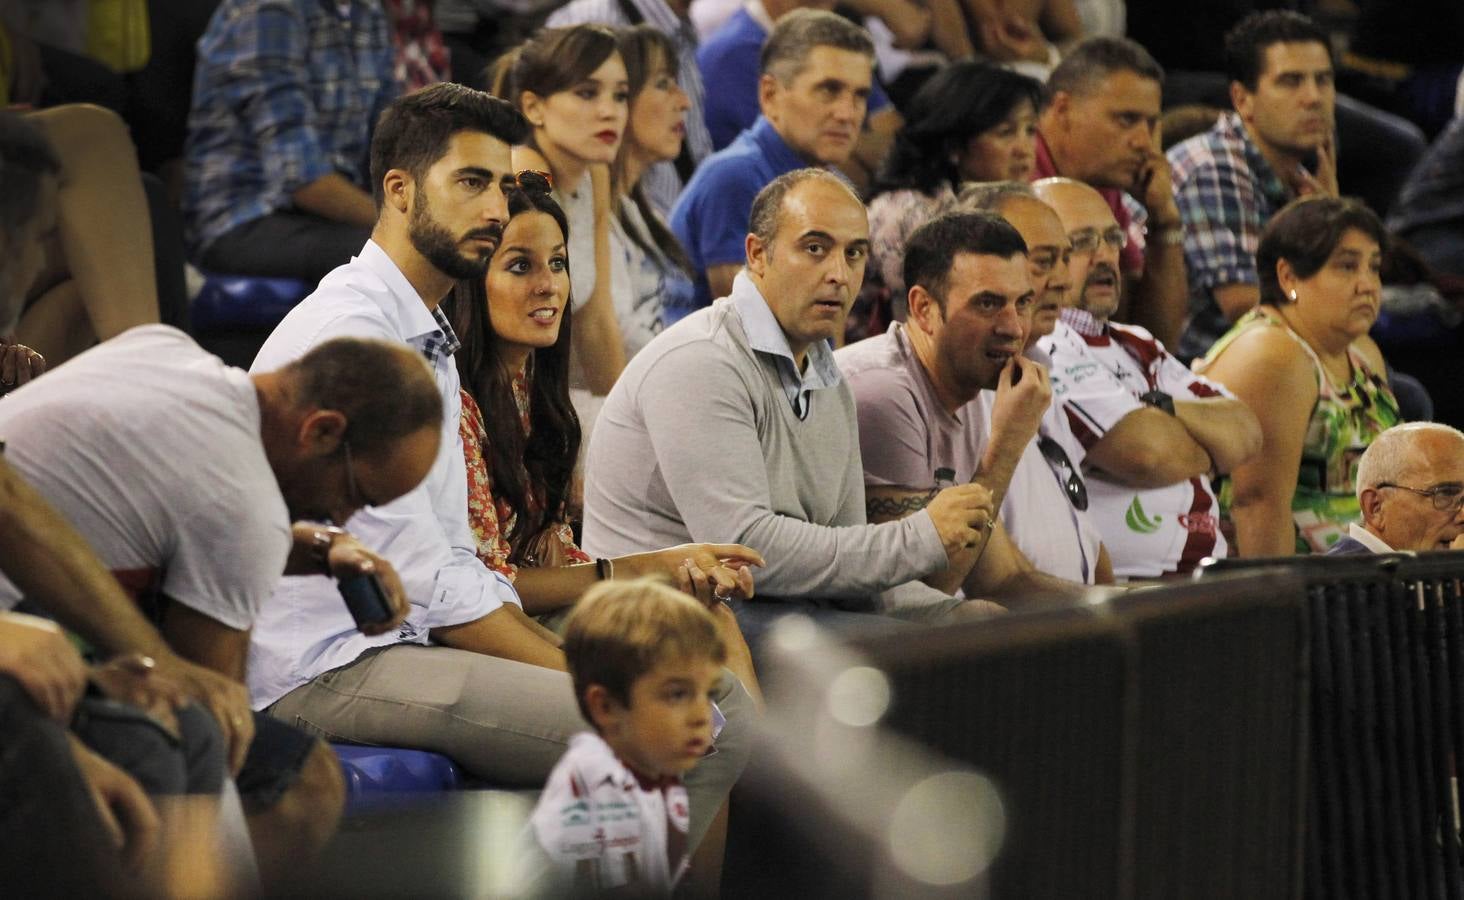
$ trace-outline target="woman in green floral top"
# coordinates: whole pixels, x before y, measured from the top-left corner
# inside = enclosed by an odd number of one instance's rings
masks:
[[[1257,413],[1265,437],[1261,453],[1233,472],[1220,491],[1221,513],[1233,522],[1239,555],[1253,557],[1324,551],[1361,517],[1354,490],[1358,459],[1375,436],[1400,421],[1396,400],[1387,384],[1383,356],[1367,334],[1378,315],[1381,294],[1380,265],[1386,234],[1376,215],[1358,202],[1330,197],[1308,197],[1289,204],[1269,222],[1256,252],[1261,304],[1240,319],[1194,368],[1226,386]]]

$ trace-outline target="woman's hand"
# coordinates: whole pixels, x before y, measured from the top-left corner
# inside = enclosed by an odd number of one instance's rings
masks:
[[[705,606],[714,610],[724,601],[734,598],[749,599],[754,596],[754,586],[751,568],[745,563],[734,561],[719,561],[714,565],[705,568],[690,558],[686,558],[676,568],[674,577],[677,588],[696,598]]]
[[[749,567],[766,565],[762,555],[754,549],[738,544],[687,543],[660,550],[618,559],[615,564],[632,576],[663,574],[676,582],[680,577],[678,570],[686,563],[707,577],[714,579],[721,590],[718,599],[726,599],[731,596],[751,597],[751,572],[744,577],[740,573]],[[737,594],[742,577],[748,578],[746,594]]]
[[[561,567],[571,565],[572,561],[568,558],[566,545],[557,532],[562,524],[555,522],[547,525],[528,542],[525,554],[520,565],[529,567],[546,568]]]

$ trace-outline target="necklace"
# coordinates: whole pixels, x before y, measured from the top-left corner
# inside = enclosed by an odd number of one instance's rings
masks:
[[[1327,353],[1306,337],[1302,330],[1297,328],[1284,308],[1278,306],[1274,308],[1276,314],[1284,325],[1312,351],[1333,390],[1337,392],[1345,392],[1351,385],[1354,375],[1349,349],[1344,349],[1340,355]]]

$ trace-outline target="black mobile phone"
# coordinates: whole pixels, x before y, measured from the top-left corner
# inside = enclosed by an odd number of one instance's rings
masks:
[[[375,572],[351,575],[338,581],[338,589],[354,619],[358,626],[375,624],[387,621],[393,616],[383,587]]]

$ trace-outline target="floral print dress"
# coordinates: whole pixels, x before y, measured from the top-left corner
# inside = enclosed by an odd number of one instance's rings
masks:
[[[1358,462],[1364,450],[1379,434],[1401,421],[1398,404],[1381,373],[1374,372],[1358,352],[1349,348],[1352,378],[1345,386],[1334,385],[1310,345],[1285,324],[1255,308],[1240,319],[1194,368],[1201,373],[1242,333],[1257,327],[1278,327],[1296,341],[1316,367],[1318,396],[1307,424],[1296,486],[1291,505],[1298,554],[1323,553],[1346,533],[1349,524],[1361,521],[1360,505],[1355,493]],[[1232,482],[1225,478],[1219,494],[1222,515],[1228,518],[1232,499]]]
[[[489,439],[481,409],[468,391],[462,388],[460,427],[467,477],[469,522],[476,540],[478,557],[485,565],[514,581],[519,567],[509,561],[512,549],[507,539],[513,528],[518,513],[505,499],[494,495],[492,474],[489,468]],[[571,563],[586,563],[594,561],[575,544],[572,531],[567,522],[560,521],[550,526],[551,539],[560,542],[564,557]],[[522,371],[512,380],[512,389],[521,425],[526,435],[530,427],[528,382],[526,373]],[[543,497],[531,496],[528,501],[533,507],[529,512],[535,516],[542,507]]]

